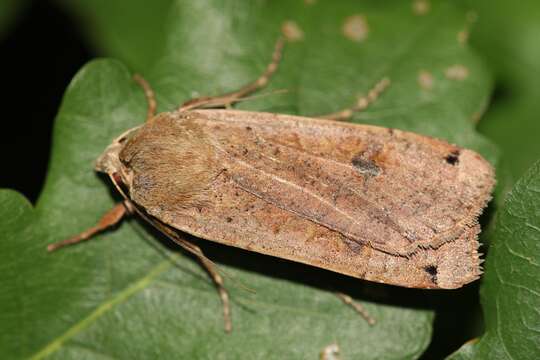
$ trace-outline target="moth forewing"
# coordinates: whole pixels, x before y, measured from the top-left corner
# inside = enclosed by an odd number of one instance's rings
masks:
[[[476,279],[480,274],[476,218],[487,201],[494,182],[491,166],[476,153],[431,138],[397,130],[286,115],[226,110],[195,110],[162,113],[110,149],[106,157],[128,187],[130,198],[150,215],[176,229],[208,240],[312,265],[363,279],[408,287],[429,288],[456,288]]]

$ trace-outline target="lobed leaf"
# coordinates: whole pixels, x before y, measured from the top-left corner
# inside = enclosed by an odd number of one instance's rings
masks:
[[[234,332],[230,335],[224,334],[220,301],[210,280],[194,261],[179,253],[177,248],[134,219],[87,242],[49,255],[44,247],[90,226],[118,199],[105,179],[93,173],[92,162],[115,136],[145,120],[145,99],[124,64],[111,60],[97,60],[84,67],[70,83],[57,117],[48,179],[35,209],[13,191],[0,191],[2,215],[0,220],[2,268],[5,275],[0,305],[11,311],[0,313],[0,347],[13,358],[112,358],[184,357],[189,358],[316,358],[324,347],[336,342],[344,358],[418,359],[431,339],[433,314],[425,300],[425,292],[365,283],[321,270],[200,241],[206,253],[231,275],[226,279],[231,295]],[[480,60],[457,38],[466,23],[465,14],[454,7],[451,1],[437,2],[425,13],[415,13],[410,3],[398,2],[263,1],[249,2],[208,0],[202,1],[176,1],[170,10],[162,54],[142,62],[155,65],[143,73],[156,90],[160,111],[171,110],[192,96],[220,94],[255,79],[267,64],[283,23],[302,34],[286,46],[281,66],[266,91],[269,95],[239,104],[240,108],[307,115],[328,113],[349,105],[385,75],[393,80],[391,88],[368,110],[355,116],[354,121],[400,128],[443,138],[480,151],[493,162],[497,156],[493,146],[475,132],[471,118],[477,115],[489,94],[491,81]],[[361,301],[378,323],[371,327],[333,295],[333,290],[345,291]],[[357,30],[343,32],[345,25],[362,18],[368,30],[359,41]],[[255,290],[254,295],[238,288],[237,281]],[[458,76],[448,76],[448,69],[457,67]],[[286,94],[271,94],[277,89],[288,89]]]
[[[479,340],[466,344],[449,358],[453,360],[464,359],[537,359],[540,355],[540,185],[540,161],[537,161],[516,183],[498,214],[486,266],[486,271],[481,290],[481,297],[486,325],[486,332]]]

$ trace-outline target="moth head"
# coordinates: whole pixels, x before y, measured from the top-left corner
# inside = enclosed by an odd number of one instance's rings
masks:
[[[125,132],[114,140],[104,151],[97,159],[95,163],[95,170],[103,173],[110,174],[119,174],[123,182],[127,183],[126,178],[127,174],[125,174],[124,168],[120,160],[120,153],[129,139],[135,135],[139,129],[138,127],[129,130]]]

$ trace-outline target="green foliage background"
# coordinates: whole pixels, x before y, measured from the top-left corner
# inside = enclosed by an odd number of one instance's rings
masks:
[[[284,20],[294,20],[304,32],[304,39],[287,45],[280,69],[265,92],[287,88],[287,94],[270,95],[239,104],[239,108],[308,115],[326,113],[346,106],[383,76],[389,76],[394,84],[369,111],[355,115],[354,121],[404,129],[438,137],[478,150],[498,168],[499,189],[491,210],[498,210],[497,219],[482,239],[490,246],[481,292],[486,334],[455,352],[451,358],[482,359],[537,358],[539,319],[540,164],[536,163],[516,184],[504,203],[505,192],[540,155],[536,98],[539,93],[538,43],[538,4],[527,0],[521,5],[483,1],[432,1],[425,15],[415,15],[411,1],[253,1],[144,1],[58,1],[84,24],[89,38],[104,55],[121,60],[96,60],[85,66],[70,83],[56,120],[50,166],[46,184],[35,208],[14,191],[0,190],[0,267],[3,271],[0,323],[0,349],[7,358],[104,358],[315,359],[324,347],[337,342],[343,359],[382,359],[440,358],[450,352],[442,343],[452,343],[452,329],[433,340],[433,321],[443,303],[454,295],[364,283],[324,271],[205,242],[199,245],[235,279],[257,291],[251,295],[230,280],[234,329],[231,335],[223,334],[220,301],[211,282],[195,262],[143,224],[133,219],[85,244],[47,255],[45,246],[88,227],[117,200],[106,181],[92,171],[92,162],[114,137],[144,120],[145,104],[141,90],[130,80],[133,72],[142,73],[157,91],[160,112],[170,110],[191,96],[221,94],[256,78],[267,62]],[[341,30],[345,19],[352,14],[364,14],[370,26],[367,41],[358,43],[344,37]],[[379,322],[371,328],[331,293],[337,289],[352,294]],[[468,76],[462,80],[447,79],[445,71],[456,63],[468,68]],[[476,318],[462,320],[453,332],[473,335],[478,327]],[[424,90],[417,82],[420,70],[433,75],[433,88]],[[469,29],[472,47],[459,41]],[[478,22],[472,25],[470,8],[477,8]],[[488,227],[494,211],[489,211],[482,220]],[[472,286],[457,295],[477,290]],[[497,96],[489,101],[495,87]]]

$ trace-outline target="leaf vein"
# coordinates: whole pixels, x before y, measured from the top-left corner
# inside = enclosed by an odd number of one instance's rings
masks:
[[[89,315],[78,322],[61,335],[49,343],[41,350],[32,356],[31,359],[42,359],[60,349],[64,344],[64,343],[89,326],[106,313],[112,309],[117,305],[125,301],[138,292],[144,289],[158,276],[172,266],[170,261],[165,260],[161,262],[151,271],[145,276],[110,299],[104,302],[91,313]]]

